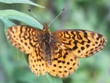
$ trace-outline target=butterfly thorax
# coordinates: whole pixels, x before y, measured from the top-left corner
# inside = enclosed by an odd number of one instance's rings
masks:
[[[43,35],[42,45],[44,56],[44,60],[48,63],[46,64],[50,65],[52,64],[51,57],[51,52],[50,45],[51,33],[49,28],[47,24],[45,22],[43,25],[43,30],[44,34]]]

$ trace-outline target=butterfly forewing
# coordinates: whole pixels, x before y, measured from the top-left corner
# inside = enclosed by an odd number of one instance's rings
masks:
[[[7,31],[8,37],[11,43],[23,52],[28,54],[32,52],[36,47],[42,35],[42,31],[39,29],[28,26],[14,26],[10,27]]]
[[[52,33],[54,36],[55,40],[59,43],[60,43],[60,46],[63,46],[61,47],[67,50],[75,56],[80,57],[87,57],[91,56],[97,52],[101,50],[102,50],[106,43],[106,38],[102,35],[98,33],[86,30],[63,30],[59,31],[57,33],[57,31]]]

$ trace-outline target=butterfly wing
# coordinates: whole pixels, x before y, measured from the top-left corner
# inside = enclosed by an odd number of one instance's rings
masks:
[[[14,26],[10,27],[7,31],[7,35],[9,39],[12,44],[23,52],[27,54],[31,53],[34,49],[35,48],[36,48],[38,41],[39,43],[40,38],[42,35],[42,30],[28,26],[23,26],[25,25],[21,26],[22,25],[18,26]]]
[[[48,71],[51,75],[61,77],[61,78],[69,76],[71,74],[78,68],[79,64],[79,57],[83,57],[82,58],[91,56],[102,49],[103,49],[104,45],[106,44],[106,40],[104,36],[98,33],[92,32],[93,31],[79,30],[60,30],[62,31],[57,31],[52,33],[51,36],[51,46],[52,60],[52,64]]]
[[[66,49],[72,53],[74,55],[78,57],[82,57],[83,58],[91,56],[96,53],[103,49],[106,43],[106,38],[102,35],[98,33],[86,30],[62,30],[60,31],[54,32],[52,33],[54,37],[55,41],[60,43],[60,45],[64,45],[62,47]]]
[[[43,57],[44,53],[43,55],[43,48],[42,50],[40,45],[42,44],[40,44],[42,40],[43,32],[42,30],[28,26],[14,26],[10,27],[7,31],[7,34],[10,41],[13,45],[23,52],[27,54],[29,54],[28,61],[29,61],[29,65],[32,71],[38,76],[39,76],[41,71],[42,75],[46,75],[45,74],[47,71],[47,66],[45,60],[43,59],[44,55]]]
[[[87,57],[91,56],[102,49],[106,43],[106,38],[102,35],[94,32],[82,30],[65,30],[54,32],[51,35],[51,41],[50,45],[51,53],[52,64],[49,66],[47,62],[44,59],[44,51],[41,44],[40,43],[42,40],[43,34],[42,30],[31,27],[25,26],[14,26],[10,28],[9,28],[7,32],[9,39],[13,45],[14,45],[23,52],[29,54],[29,63],[31,70],[39,76],[41,71],[42,75],[45,75],[46,72],[49,72],[52,76],[65,77],[69,76],[72,73],[78,68],[79,62],[79,57]]]
[[[45,75],[48,69],[48,65],[45,64],[47,64],[43,57],[44,54],[43,53],[41,48],[39,47],[41,46],[38,46],[35,51],[34,51],[30,54],[28,60],[29,58],[29,65],[33,73],[34,72],[37,76],[39,76],[41,72],[42,75]],[[39,50],[40,48],[40,52]]]
[[[75,56],[67,50],[61,46],[60,46],[58,42],[56,45],[51,45],[52,47],[52,51],[51,49],[52,53],[51,51],[52,55],[52,64],[49,68],[48,71],[50,75],[55,76],[62,78],[67,77],[71,74],[76,70],[77,70],[77,69],[79,65],[79,58]]]

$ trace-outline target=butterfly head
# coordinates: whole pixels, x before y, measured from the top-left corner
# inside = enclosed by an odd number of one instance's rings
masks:
[[[50,33],[50,30],[47,23],[43,23],[43,31],[46,33]]]

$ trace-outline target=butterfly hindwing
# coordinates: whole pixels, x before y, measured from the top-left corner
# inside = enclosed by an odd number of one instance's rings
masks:
[[[45,75],[48,69],[48,65],[47,67],[46,62],[41,55],[42,54],[43,56],[43,54],[38,52],[38,48],[36,48],[36,51],[34,51],[30,54],[28,59],[29,61],[29,65],[32,71],[38,76],[41,75],[39,74]]]
[[[56,76],[62,78],[67,77],[71,74],[75,72],[75,69],[76,71],[79,65],[79,58],[75,56],[73,56],[75,55],[71,53],[67,50],[61,46],[60,45],[56,45],[58,44],[58,42],[55,46],[52,46],[53,50],[52,48],[52,64],[49,68],[49,72],[48,70],[49,74],[53,75],[51,76]],[[57,48],[59,49],[56,49]]]

